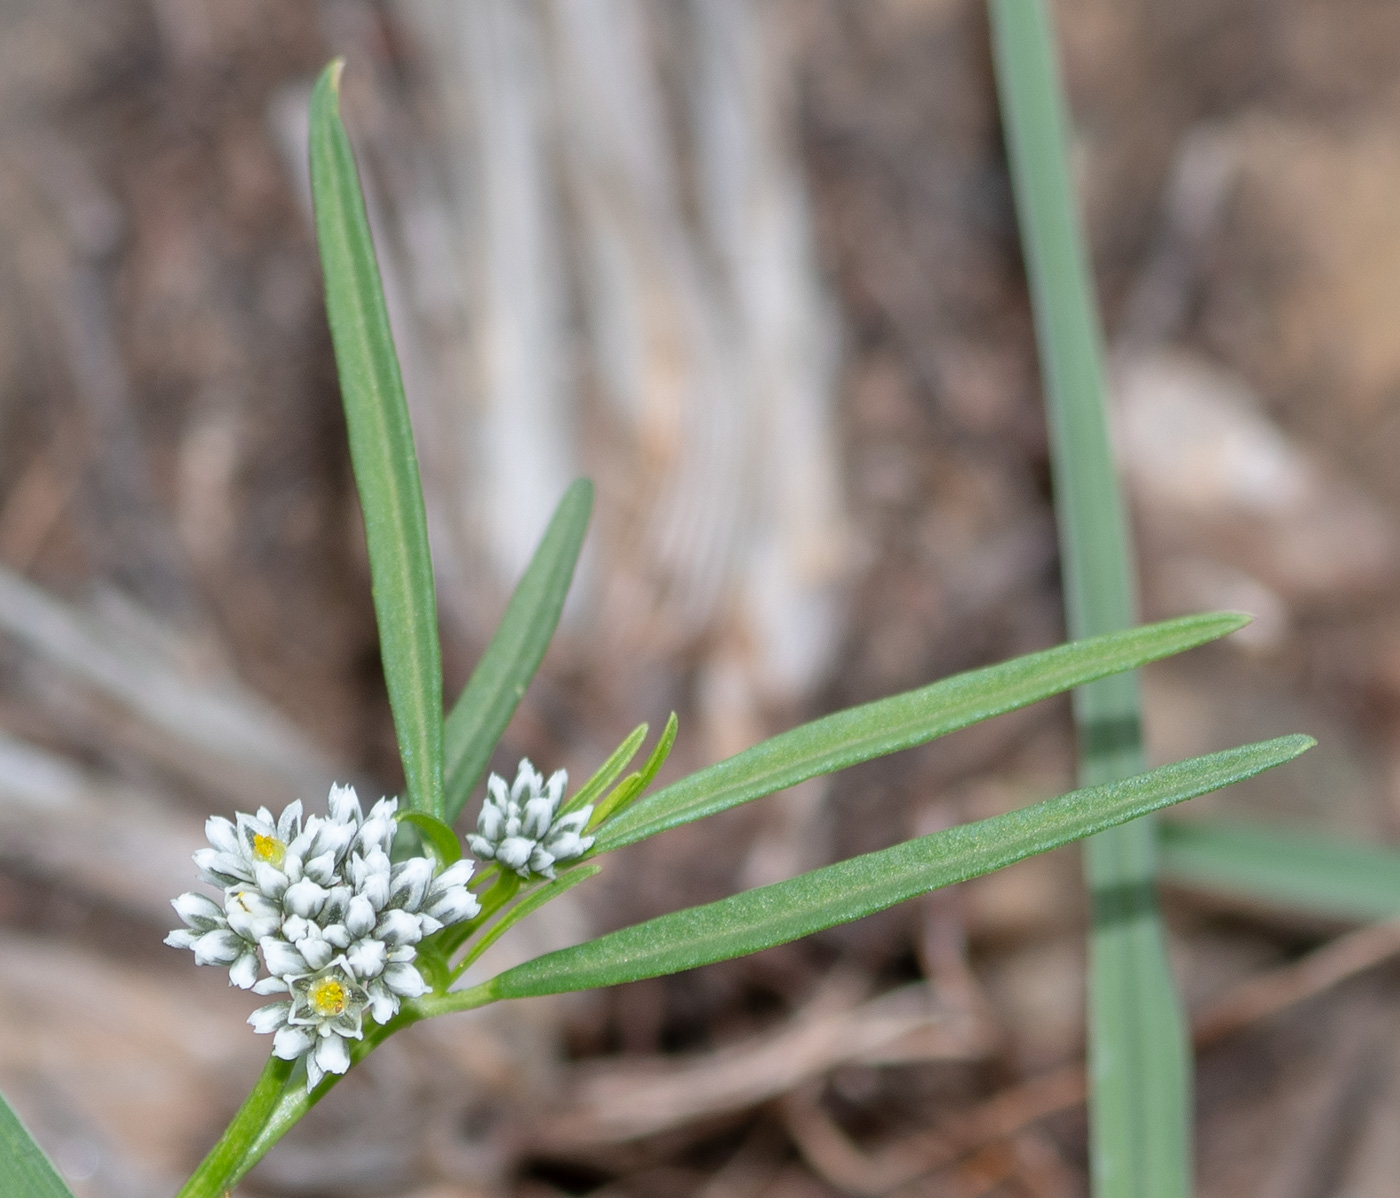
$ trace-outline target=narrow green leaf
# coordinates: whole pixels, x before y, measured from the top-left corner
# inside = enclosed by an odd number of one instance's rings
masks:
[[[310,113],[310,162],[316,229],[326,287],[326,304],[347,423],[352,464],[363,511],[382,661],[403,765],[409,808],[443,817],[442,680],[435,595],[421,483],[400,373],[353,153],[339,110],[339,83],[343,62],[338,59],[323,71],[313,90]]]
[[[1300,832],[1284,832],[1243,824],[1194,819],[1165,821],[1158,828],[1160,867],[1164,875],[1177,883],[1326,916],[1365,921],[1388,919],[1400,913],[1400,851]]]
[[[653,780],[669,756],[678,732],[678,721],[676,713],[672,712],[652,753],[641,770],[630,775],[597,806],[589,822],[590,829],[598,827],[614,813],[627,807]]]
[[[1135,589],[1124,514],[1108,436],[1099,320],[1071,182],[1063,104],[1050,19],[1044,0],[990,0],[995,68],[1046,394],[1052,470],[1069,631],[1074,638],[1107,633],[1135,623]],[[1173,986],[1156,898],[1153,827],[1147,821],[1118,828],[1086,845],[1085,866],[1093,923],[1089,952],[1089,1029],[1091,1169],[1096,1198],[1184,1198],[1191,1190],[1191,1061],[1183,1014]],[[1074,694],[1082,784],[1096,784],[1135,773],[1143,766],[1137,681],[1127,673],[1083,688]]]
[[[0,1094],[0,1193],[7,1198],[74,1198],[71,1192],[3,1096]]]
[[[1170,804],[1228,785],[1290,760],[1315,743],[1305,736],[1291,736],[1173,764],[1129,779],[1077,791],[1000,816],[956,827],[806,873],[796,878],[667,915],[523,963],[484,984],[483,991],[489,998],[516,998],[597,987],[666,974],[750,953],[868,915],[936,888],[975,877]],[[467,990],[461,1001],[477,1005],[482,996]],[[452,1009],[450,993],[432,1009]]]
[[[495,634],[446,721],[446,821],[455,822],[485,770],[490,757],[540,663],[557,626],[578,559],[592,506],[593,488],[589,481],[579,478],[565,492],[530,563],[514,591]]]
[[[568,890],[600,872],[602,867],[597,864],[584,864],[561,874],[547,884],[530,892],[502,915],[500,919],[485,932],[454,971],[454,976],[458,976],[506,932],[531,913]]]
[[[673,747],[678,733],[678,719],[674,710],[669,715],[657,744],[637,777],[641,788],[648,786],[654,779],[668,758]]]
[[[808,778],[915,745],[1094,680],[1200,645],[1241,628],[1250,618],[1231,612],[1186,617],[1062,646],[954,676],[932,685],[834,714],[793,729],[643,797],[599,829],[596,851],[602,853],[796,784]]]
[[[571,811],[589,805],[622,774],[644,741],[648,731],[648,725],[644,723],[634,729],[582,787],[562,805],[561,811]]]
[[[461,860],[462,854],[460,843],[454,830],[441,820],[422,812],[409,812],[398,815],[399,823],[409,823],[421,833],[441,869]]]

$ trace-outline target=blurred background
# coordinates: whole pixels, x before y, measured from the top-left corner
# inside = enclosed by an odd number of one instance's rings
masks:
[[[161,944],[208,812],[319,801],[332,777],[375,797],[400,786],[312,237],[303,157],[309,84],[330,55],[346,56],[346,111],[365,175],[427,488],[450,694],[463,684],[556,501],[576,474],[597,480],[595,522],[564,625],[494,764],[509,773],[520,756],[584,779],[636,722],[681,715],[672,777],[814,715],[1057,642],[1064,637],[1039,382],[980,0],[322,0],[6,0],[0,7],[0,1083],[83,1198],[172,1193],[247,1091],[267,1048],[242,1022],[257,1001]],[[1400,838],[1400,336],[1400,6],[1384,1],[1056,0],[1077,171],[1111,352],[1118,449],[1134,512],[1146,617],[1233,606],[1258,616],[1247,632],[1146,673],[1147,732],[1157,762],[1298,729],[1322,745],[1289,769],[1192,806],[1385,843]],[[906,1196],[1070,1198],[1086,1191],[1081,1061],[1083,917],[1077,853],[1065,850],[801,943],[677,978],[443,1019],[396,1038],[344,1084],[248,1178],[248,1196]],[[1288,964],[1351,929],[1171,888],[1166,901],[1180,981],[1197,1021],[1201,1193],[1296,1198],[1391,1195],[1399,1162],[1398,939],[1290,990]],[[1069,788],[1073,753],[1067,703],[1054,701],[632,848],[504,947],[517,957]]]

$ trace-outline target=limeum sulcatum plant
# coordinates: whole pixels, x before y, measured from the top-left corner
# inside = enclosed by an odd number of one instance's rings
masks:
[[[223,1196],[344,1074],[393,1033],[418,1021],[507,999],[591,988],[672,973],[780,944],[992,870],[1280,765],[1312,745],[1296,735],[1196,758],[919,838],[704,905],[675,912],[526,962],[472,987],[458,986],[465,968],[513,924],[600,869],[592,859],[670,828],[1224,636],[1249,619],[1232,613],[1191,616],[1066,644],[815,720],[657,790],[649,790],[676,735],[673,715],[643,767],[623,776],[648,734],[644,724],[571,796],[563,770],[546,777],[525,760],[511,785],[493,775],[469,846],[481,868],[466,858],[454,827],[557,625],[591,509],[591,485],[580,480],[568,488],[475,673],[444,719],[436,607],[421,488],[403,391],[351,148],[339,112],[341,63],[323,72],[312,96],[310,146],[316,224],[355,477],[364,513],[381,652],[407,787],[399,799],[379,799],[366,813],[350,787],[333,787],[324,816],[292,802],[275,821],[269,809],[207,823],[209,846],[194,857],[209,894],[191,892],[173,900],[182,923],[166,942],[230,973],[231,983],[274,1000],[251,1013],[253,1030],[273,1036],[270,1058],[245,1103],[181,1191],[181,1198]],[[6,1104],[0,1100],[0,1192],[7,1198],[60,1198],[69,1191]]]

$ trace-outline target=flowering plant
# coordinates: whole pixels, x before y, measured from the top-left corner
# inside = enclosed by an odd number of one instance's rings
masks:
[[[586,528],[593,490],[584,480],[569,486],[472,679],[445,717],[431,560],[413,440],[354,160],[339,111],[340,62],[318,80],[311,102],[311,172],[329,318],[342,387],[353,467],[363,509],[384,669],[405,778],[404,794],[363,807],[350,787],[332,787],[326,813],[305,814],[301,804],[207,822],[208,845],[194,859],[212,894],[186,893],[173,901],[182,924],[166,942],[193,952],[196,963],[228,968],[231,984],[275,999],[250,1015],[253,1031],[272,1035],[272,1054],[245,1103],[181,1191],[182,1198],[224,1195],[345,1073],[393,1033],[420,1020],[508,999],[590,988],[672,973],[780,944],[992,870],[1282,764],[1312,744],[1293,735],[1182,762],[903,843],[707,904],[672,913],[525,962],[474,986],[458,986],[466,967],[517,921],[598,872],[597,857],[660,832],[1226,635],[1248,620],[1236,614],[1199,615],[1095,636],[824,717],[652,791],[677,732],[673,714],[643,766],[627,773],[649,730],[641,725],[572,796],[562,769],[547,778],[523,761],[512,785],[492,774],[466,859],[455,826],[557,625]],[[59,1198],[69,1192],[10,1110],[0,1101],[0,1190],[9,1198]]]

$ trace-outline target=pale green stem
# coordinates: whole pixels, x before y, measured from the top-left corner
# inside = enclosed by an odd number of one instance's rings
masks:
[[[227,1193],[234,1183],[246,1170],[235,1172],[239,1163],[268,1121],[284,1090],[294,1062],[270,1057],[253,1089],[218,1141],[178,1193],[177,1198],[216,1198]]]

